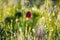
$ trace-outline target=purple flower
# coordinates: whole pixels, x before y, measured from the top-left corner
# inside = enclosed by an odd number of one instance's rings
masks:
[[[26,14],[26,18],[30,18],[31,16],[31,12],[29,10]]]

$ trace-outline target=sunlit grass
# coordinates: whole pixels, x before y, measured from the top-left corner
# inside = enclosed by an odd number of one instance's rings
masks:
[[[1,2],[1,6],[0,7],[2,8],[0,9],[0,40],[60,40],[60,18],[59,17],[60,17],[60,13],[59,14],[60,10],[58,9],[59,7],[57,5],[53,6],[53,2],[52,1],[49,1],[47,0],[44,2],[45,3],[41,5],[39,9],[36,7],[36,5],[34,4],[34,7],[31,7],[31,8],[26,8],[23,3],[23,5],[21,5],[21,8],[19,9],[17,6],[19,6],[19,5],[12,5],[10,3],[5,4],[5,6],[2,5],[2,3],[5,3],[3,1]],[[31,12],[31,17],[27,19],[26,14],[28,11]],[[19,11],[19,14],[18,14]],[[22,13],[20,14],[20,13]],[[51,8],[51,9],[50,8]],[[22,15],[21,14],[22,14]]]

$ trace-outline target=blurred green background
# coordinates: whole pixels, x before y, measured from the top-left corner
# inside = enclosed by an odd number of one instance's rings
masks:
[[[0,40],[60,40],[60,0],[0,0]]]

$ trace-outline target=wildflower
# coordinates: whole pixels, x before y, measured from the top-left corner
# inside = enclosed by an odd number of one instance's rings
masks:
[[[29,10],[26,14],[26,18],[31,18],[31,12]]]
[[[18,22],[18,19],[16,17],[16,22]]]
[[[35,33],[35,29],[33,27],[32,31]]]

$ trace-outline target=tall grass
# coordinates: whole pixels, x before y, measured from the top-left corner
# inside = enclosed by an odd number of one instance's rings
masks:
[[[38,4],[40,3],[36,4],[38,1],[37,0],[35,1],[31,4],[29,3],[30,4],[27,3],[25,7],[25,3],[21,3],[25,1],[22,1],[18,0],[20,1],[14,0],[10,2],[9,0],[3,1],[5,0],[1,0],[0,3],[1,1],[0,6],[0,40],[60,40],[60,5],[59,7],[60,3],[59,5],[60,0],[59,3],[57,0],[55,5],[54,2],[56,1],[49,0],[41,1],[44,2],[40,5]],[[31,12],[31,17],[27,19],[26,14],[28,11]]]

